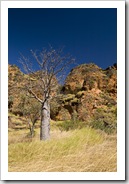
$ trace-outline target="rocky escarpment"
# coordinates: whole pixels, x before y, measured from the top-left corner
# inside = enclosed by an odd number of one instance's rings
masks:
[[[62,103],[57,114],[55,118],[57,119],[64,120],[71,118],[74,116],[81,120],[87,120],[92,118],[96,116],[96,113],[98,116],[98,111],[100,112],[101,110],[102,117],[105,116],[104,113],[107,113],[111,115],[110,111],[116,112],[117,96],[117,67],[115,63],[113,66],[103,70],[96,65],[92,63],[90,64],[86,64],[80,65],[71,70],[70,74],[68,75],[66,79],[65,84],[62,88]]]
[[[92,120],[94,124],[98,121],[100,126],[112,126],[112,124],[116,124],[117,104],[117,66],[116,64],[104,70],[92,63],[90,64],[83,64],[73,68],[67,77],[64,86],[60,87],[60,90],[56,90],[56,96],[54,91],[53,93],[51,103],[51,119],[56,120],[71,120],[69,119],[75,120],[88,121]],[[28,79],[28,75],[21,72],[17,66],[13,66],[9,65],[9,74],[8,72],[9,81],[8,85],[9,87],[9,101],[8,105],[9,107],[9,111],[14,114],[19,114],[17,115],[23,116],[24,107],[31,109],[30,105],[32,105],[32,102],[26,105],[24,101],[27,101],[26,97],[26,93],[22,90],[27,83]],[[40,96],[41,92],[39,88],[34,88],[35,93]],[[29,77],[35,85],[35,87],[38,81],[33,78],[33,76],[29,76]],[[37,105],[35,101],[34,108]],[[59,87],[58,84],[55,85]]]
[[[21,88],[22,87],[25,85],[26,81],[26,75],[21,72],[19,68],[15,65],[8,65],[8,105],[9,111],[15,113],[13,114],[18,114],[22,115],[22,114],[19,110],[18,106],[20,102],[20,98],[19,98],[21,94],[22,93]]]

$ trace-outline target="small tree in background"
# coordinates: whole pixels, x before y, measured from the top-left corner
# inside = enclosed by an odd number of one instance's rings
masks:
[[[28,94],[27,96],[24,92],[20,97],[20,105],[19,103],[18,107],[22,113],[25,118],[26,116],[26,118],[28,122],[30,132],[30,136],[33,137],[34,135],[34,131],[35,125],[37,121],[38,119],[39,121],[40,115],[40,110],[41,106],[37,101],[35,98],[31,98],[29,97],[28,99]]]
[[[28,81],[25,87],[29,94],[31,98],[35,98],[41,105],[41,117],[40,136],[40,140],[48,140],[50,137],[50,102],[52,98],[52,97],[56,95],[56,90],[58,86],[58,82],[56,81],[60,81],[64,75],[64,73],[67,67],[72,63],[73,63],[74,59],[72,59],[70,55],[62,55],[62,49],[56,50],[51,47],[50,46],[50,50],[44,49],[41,51],[35,51],[35,52],[31,50],[32,58],[32,59],[24,57],[21,53],[20,64],[21,62],[23,66],[25,71],[28,75]]]

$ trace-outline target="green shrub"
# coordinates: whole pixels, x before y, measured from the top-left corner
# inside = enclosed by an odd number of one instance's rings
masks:
[[[55,119],[59,111],[60,105],[57,100],[56,98],[53,98],[50,104],[50,115],[52,119]]]
[[[102,130],[109,134],[112,133],[116,132],[117,124],[117,111],[116,107],[113,108],[105,110],[100,108],[96,110],[96,114],[95,112],[94,117],[92,120],[90,124],[92,127],[93,128]]]
[[[60,130],[62,131],[66,131],[78,129],[81,129],[87,126],[87,123],[82,121],[77,120],[77,121],[74,122],[73,120],[66,120],[68,121],[64,121],[60,123],[57,125]]]
[[[106,121],[102,120],[97,120],[95,121],[96,120],[92,121],[91,126],[92,124],[92,128],[99,129],[106,132],[106,133],[110,134],[116,132],[116,123],[112,124],[108,124]]]
[[[84,94],[84,91],[79,91],[76,95],[77,98],[81,98]]]
[[[75,98],[71,100],[72,105],[73,104],[77,104],[78,103],[78,99],[76,98]]]
[[[8,101],[8,108],[11,109],[13,105],[14,97],[13,96],[9,96]]]
[[[66,102],[73,100],[75,96],[74,94],[66,94],[68,95],[64,95],[63,101]]]

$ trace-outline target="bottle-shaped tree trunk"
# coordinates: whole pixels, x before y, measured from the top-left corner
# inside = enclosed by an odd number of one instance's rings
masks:
[[[50,139],[50,105],[49,100],[45,100],[43,104],[42,103],[41,117],[41,121],[40,136],[40,140],[46,140]]]

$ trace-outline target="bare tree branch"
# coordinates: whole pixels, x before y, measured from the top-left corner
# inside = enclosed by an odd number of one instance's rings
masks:
[[[39,98],[37,96],[31,89],[28,89],[28,92],[33,95],[35,99],[36,99],[41,103],[43,103],[43,101]]]
[[[54,95],[56,96],[58,85],[58,81],[67,67],[69,67],[70,64],[74,62],[70,55],[62,55],[62,49],[56,50],[51,47],[50,48],[49,50],[43,49],[41,52],[37,51],[31,51],[33,58],[31,61],[30,59],[25,57],[21,54],[20,62],[23,66],[24,69],[28,75],[27,78],[27,82],[25,85],[26,90],[28,91],[30,95],[26,95],[31,98],[35,98],[37,101],[41,103],[41,121],[40,138],[41,140],[45,140],[49,138],[49,134],[50,116],[50,101]],[[34,69],[32,66],[32,62],[34,67],[38,65],[39,71],[34,72],[35,67]]]

